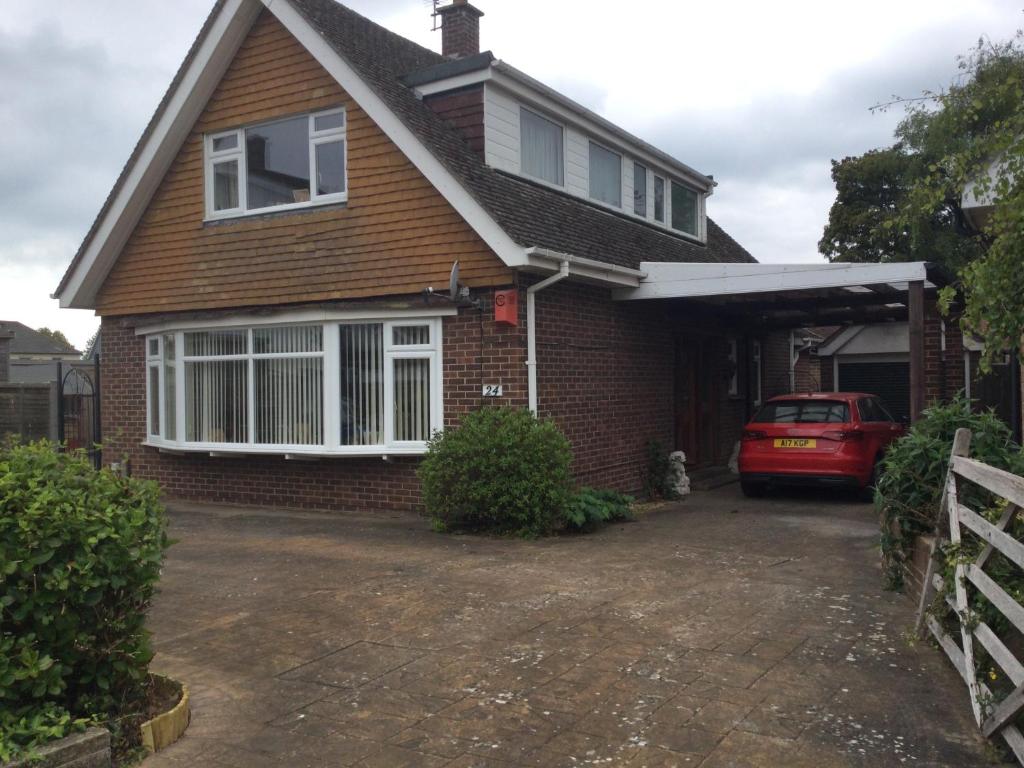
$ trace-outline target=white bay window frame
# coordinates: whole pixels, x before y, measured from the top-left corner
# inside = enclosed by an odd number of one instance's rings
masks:
[[[137,335],[143,336],[146,346],[146,438],[143,444],[171,452],[193,452],[219,454],[263,454],[291,456],[364,456],[419,455],[426,452],[427,441],[395,440],[395,360],[422,359],[428,360],[429,436],[443,428],[443,366],[442,317],[455,312],[440,311],[433,314],[368,312],[357,315],[338,314],[325,320],[321,312],[302,313],[255,322],[183,323],[176,327],[164,325],[137,329]],[[281,359],[321,357],[323,361],[323,442],[319,444],[260,444],[255,442],[255,363],[261,359]],[[373,445],[341,445],[340,326],[353,324],[378,324],[382,326],[384,367],[383,374],[384,429],[383,442]],[[187,395],[185,383],[187,362],[241,360],[247,362],[246,442],[233,443],[188,441],[186,429]],[[309,325],[322,326],[322,352],[254,353],[253,331],[257,329]],[[185,355],[185,335],[193,332],[246,330],[248,347],[244,355]],[[423,326],[428,330],[429,342],[420,344],[394,344],[394,328],[404,326]],[[176,399],[174,411],[176,440],[168,439],[165,402],[168,370],[175,376],[174,392]],[[164,366],[164,335],[174,336],[176,356],[174,367]],[[159,405],[160,421],[158,432],[154,432],[151,417],[154,398]],[[150,369],[159,371],[157,391],[152,392]]]
[[[205,214],[208,221],[308,208],[323,205],[346,202],[348,198],[348,162],[347,115],[344,106],[311,113],[284,117],[227,130],[205,134],[204,141]],[[306,117],[308,124],[307,142],[308,146],[310,181],[309,200],[254,209],[248,209],[248,185],[246,135],[247,130],[296,118]],[[344,191],[321,195],[317,194],[318,180],[316,152],[318,145],[342,142]],[[237,190],[238,206],[229,209],[215,210],[215,181],[214,174],[217,164],[237,162]],[[317,130],[316,119],[340,114],[342,119],[339,127]],[[215,148],[217,141],[232,138],[234,142],[233,146],[219,150]]]

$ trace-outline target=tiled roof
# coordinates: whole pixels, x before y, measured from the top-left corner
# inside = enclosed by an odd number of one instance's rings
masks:
[[[640,261],[751,262],[756,260],[708,217],[708,246],[700,245],[654,226],[618,215],[588,202],[497,171],[487,166],[449,126],[417,98],[411,88],[401,79],[425,71],[448,65],[452,61],[392,32],[332,0],[291,0],[294,6],[372,88],[518,244],[524,247],[539,247],[624,266],[637,267]],[[54,293],[62,292],[139,157],[141,151],[226,1],[217,1]]]
[[[63,355],[80,354],[73,346],[59,342],[17,321],[0,321],[0,333],[13,333],[9,350],[12,354]]]
[[[525,247],[545,248],[599,261],[636,268],[641,261],[751,262],[755,259],[710,219],[706,246],[569,195],[489,168],[460,136],[403,84],[403,78],[421,70],[444,64],[447,59],[388,30],[332,0],[290,0],[318,32],[343,57],[490,214],[515,242]]]

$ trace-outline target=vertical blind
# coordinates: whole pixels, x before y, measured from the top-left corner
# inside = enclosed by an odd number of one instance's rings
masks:
[[[528,175],[560,186],[564,184],[563,131],[561,126],[523,107],[521,111],[521,161],[522,171]]]
[[[346,325],[340,326],[340,408],[341,444],[348,446],[384,444],[384,363],[383,324],[366,324]]]
[[[437,396],[440,334],[437,322],[401,322],[381,321],[170,333],[150,338],[147,372],[150,430],[155,437],[177,442],[217,445],[249,444],[259,446],[347,448],[427,441],[439,421]],[[330,331],[331,349],[325,349],[325,334]],[[327,425],[336,425],[334,434],[329,436]],[[333,392],[324,391],[328,382]]]
[[[621,156],[595,143],[590,142],[590,197],[617,207],[621,207]]]

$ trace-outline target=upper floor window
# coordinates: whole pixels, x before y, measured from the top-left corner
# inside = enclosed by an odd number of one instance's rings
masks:
[[[657,222],[665,223],[665,179],[659,176],[654,176],[654,217]]]
[[[287,118],[235,130],[207,135],[206,140],[206,164],[207,216],[213,218],[339,202],[347,199],[346,168],[346,124],[344,108]]]
[[[594,199],[616,207],[621,207],[622,186],[621,171],[622,162],[620,155],[591,141],[589,152],[590,157],[589,166],[590,173],[589,183],[590,197]]]
[[[633,185],[634,195],[634,211],[635,215],[646,218],[647,214],[647,168],[638,163],[634,163]]]
[[[522,172],[526,175],[560,186],[564,186],[564,133],[561,126],[525,108],[520,109],[521,157]]]
[[[671,228],[693,235],[698,235],[698,195],[695,191],[672,180],[671,185]]]

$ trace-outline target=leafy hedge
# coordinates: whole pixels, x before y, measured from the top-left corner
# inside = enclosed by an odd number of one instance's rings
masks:
[[[0,760],[6,760],[33,747],[97,721],[110,724],[117,744],[130,746],[137,741],[138,714],[144,709],[151,649],[144,623],[168,543],[164,513],[155,484],[119,477],[108,471],[96,471],[82,454],[57,453],[54,446],[44,442],[21,446],[8,445],[0,448]]]
[[[425,507],[438,527],[484,530],[530,537],[548,534],[564,526],[565,511],[571,497],[570,467],[572,456],[568,441],[553,422],[538,420],[530,411],[508,408],[488,408],[466,414],[459,427],[440,432],[430,441],[428,452],[418,471],[422,482]]]
[[[634,498],[615,491],[585,487],[577,492],[568,505],[566,516],[567,527],[582,531],[594,529],[604,523],[634,519],[631,508]]]
[[[888,586],[896,590],[903,585],[909,554],[917,537],[934,531],[939,521],[939,503],[946,476],[953,439],[957,429],[963,427],[972,430],[970,456],[988,464],[1020,474],[1024,472],[1024,455],[1013,441],[1009,428],[992,412],[972,412],[968,399],[957,397],[951,403],[930,407],[906,435],[891,446],[884,459],[875,497],[876,506],[880,512],[882,557]],[[967,497],[965,503],[984,510],[987,500]]]

